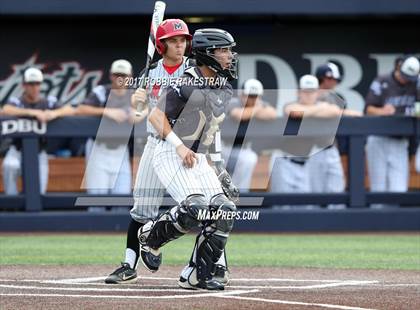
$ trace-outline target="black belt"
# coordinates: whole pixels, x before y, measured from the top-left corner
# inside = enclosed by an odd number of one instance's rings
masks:
[[[150,133],[149,136],[159,140],[161,140],[165,141],[166,140],[159,135],[157,134]]]
[[[292,158],[286,158],[293,163],[303,166],[306,162],[306,160],[299,160]]]

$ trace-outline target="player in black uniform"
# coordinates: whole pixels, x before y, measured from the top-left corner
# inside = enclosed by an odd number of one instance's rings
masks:
[[[170,241],[178,238],[193,228],[201,225],[202,229],[197,238],[193,253],[189,264],[182,273],[179,284],[183,288],[196,289],[223,290],[225,285],[214,279],[216,264],[221,257],[229,234],[233,227],[233,217],[236,207],[233,201],[237,199],[238,193],[223,165],[221,157],[219,124],[224,120],[225,108],[232,96],[232,89],[227,80],[237,78],[237,63],[236,54],[231,51],[236,42],[228,32],[218,29],[200,29],[195,32],[192,43],[192,52],[198,65],[187,69],[182,78],[174,85],[168,88],[166,94],[161,97],[157,107],[152,110],[149,119],[162,139],[155,149],[154,164],[155,172],[171,196],[178,202],[177,206],[162,214],[156,221],[145,224],[139,231],[139,238],[141,245],[141,259],[146,266],[157,269],[160,264],[159,248]],[[204,215],[212,212],[223,211],[225,216],[210,220],[202,220],[199,215]],[[208,165],[206,156],[207,150],[214,165],[213,169]]]

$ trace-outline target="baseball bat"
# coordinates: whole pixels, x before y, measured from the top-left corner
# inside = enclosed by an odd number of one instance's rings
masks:
[[[146,81],[149,74],[150,65],[152,61],[155,51],[155,45],[156,31],[159,25],[163,21],[166,3],[162,1],[156,1],[154,7],[151,23],[149,38],[148,42],[147,55],[144,73],[143,79],[141,81],[141,88],[145,89],[146,85]],[[141,112],[143,108],[144,108],[142,104],[138,104],[137,109],[136,115],[141,117]]]

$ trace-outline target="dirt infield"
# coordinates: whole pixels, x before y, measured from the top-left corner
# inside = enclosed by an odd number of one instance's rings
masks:
[[[349,270],[289,268],[245,268],[231,267],[232,279],[225,291],[217,292],[182,290],[177,285],[177,278],[182,267],[165,266],[156,274],[148,273],[142,269],[140,278],[135,283],[120,285],[107,285],[103,283],[104,276],[111,272],[116,266],[9,266],[0,266],[0,309],[184,309],[320,309],[420,309],[420,272],[376,270]]]

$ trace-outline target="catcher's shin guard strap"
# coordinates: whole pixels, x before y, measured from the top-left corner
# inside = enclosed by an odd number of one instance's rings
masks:
[[[146,245],[154,249],[158,249],[167,243],[180,237],[186,233],[180,230],[176,227],[176,223],[172,219],[168,211],[159,217],[159,218],[153,225],[149,234],[147,238]]]

